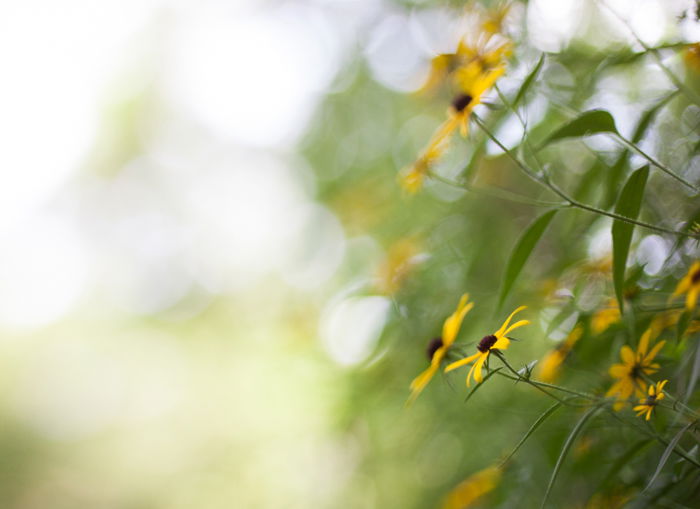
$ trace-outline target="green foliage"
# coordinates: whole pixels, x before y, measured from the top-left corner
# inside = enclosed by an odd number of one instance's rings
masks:
[[[613,282],[620,310],[624,310],[624,294],[625,272],[634,225],[624,221],[614,220],[612,227],[613,255]],[[631,219],[636,219],[641,208],[649,170],[648,166],[637,170],[630,176],[622,190],[616,205],[615,212],[620,215]]]

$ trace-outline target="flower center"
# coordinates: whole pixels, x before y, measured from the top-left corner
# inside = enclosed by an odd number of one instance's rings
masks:
[[[484,337],[483,337],[477,346],[477,348],[480,352],[484,353],[490,350],[493,345],[498,341],[495,335],[489,335]]]
[[[461,113],[473,100],[472,96],[465,94],[458,94],[452,102],[452,106],[457,113]]]
[[[431,362],[437,350],[443,346],[443,341],[441,337],[436,337],[430,341],[426,350],[427,357]]]
[[[691,276],[691,280],[692,284],[696,284],[700,282],[700,269],[697,269]]]

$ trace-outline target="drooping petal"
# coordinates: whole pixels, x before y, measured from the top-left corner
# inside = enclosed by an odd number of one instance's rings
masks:
[[[482,354],[480,351],[476,353],[463,359],[454,362],[450,364],[445,368],[445,372],[449,372],[460,367],[470,363]]]
[[[503,324],[499,330],[493,334],[497,337],[501,337],[504,335],[504,331],[507,330],[508,327],[514,315],[523,310],[528,306],[521,306],[517,308],[508,316],[508,317]]]
[[[481,383],[483,380],[482,369],[483,365],[488,357],[488,352],[485,352],[474,364],[474,379],[477,383]]]
[[[432,362],[430,367],[429,367],[419,375],[411,382],[410,387],[411,393],[406,403],[407,406],[413,403],[418,396],[428,384],[438,370],[440,364],[434,364]]]

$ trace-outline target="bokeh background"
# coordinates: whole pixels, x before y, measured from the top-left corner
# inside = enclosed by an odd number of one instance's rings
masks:
[[[7,1],[0,3],[0,169],[0,507],[21,509],[116,508],[433,508],[452,486],[511,447],[548,404],[523,387],[498,381],[465,406],[462,376],[436,378],[412,408],[404,409],[410,380],[425,367],[424,348],[466,290],[477,303],[460,337],[483,336],[501,324],[494,306],[507,256],[518,235],[539,211],[488,193],[468,193],[434,180],[416,197],[406,196],[397,185],[396,174],[414,159],[444,115],[446,99],[416,94],[435,54],[453,49],[463,3],[374,0],[218,1],[119,0]],[[530,125],[548,132],[571,111],[603,106],[614,114],[619,130],[630,133],[643,110],[674,89],[652,59],[631,57],[640,49],[625,25],[593,1],[535,0],[513,5],[507,22],[516,43],[513,62],[499,86],[506,92],[515,91],[543,51],[550,55],[538,87],[524,108]],[[579,317],[611,296],[608,278],[587,276],[582,307],[561,316],[559,303],[581,270],[593,270],[609,253],[609,221],[574,212],[557,217],[508,305],[528,302],[533,326],[521,334],[516,360],[531,361],[566,334]],[[649,46],[697,41],[700,37],[692,2],[664,0],[607,0]],[[679,102],[659,116],[642,145],[677,166],[687,178],[698,180],[700,159],[690,151],[699,138],[700,108]],[[499,494],[503,507],[517,507],[530,497],[541,497],[552,462],[572,423],[563,418],[549,427],[548,438],[526,446],[516,481],[530,490]],[[613,156],[618,147],[602,137],[559,144],[547,153],[563,182],[575,181],[596,162],[594,150]],[[467,168],[480,188],[510,188],[544,199],[548,196],[518,175],[492,144],[485,144],[480,162]],[[656,219],[671,226],[687,216],[692,204],[681,188],[655,186]],[[670,239],[642,231],[634,255],[649,276],[658,272],[672,247]],[[585,500],[603,473],[581,447],[580,475],[590,476],[580,488],[573,473],[563,481],[570,501]],[[477,138],[453,146],[439,172],[456,178],[477,148]],[[581,183],[576,195],[609,204],[621,182],[600,186],[592,176]],[[513,147],[523,134],[516,118],[500,123],[497,136]],[[663,57],[684,77],[686,67],[673,47]],[[685,269],[678,258],[668,274],[682,275]],[[572,276],[557,284],[551,274]]]

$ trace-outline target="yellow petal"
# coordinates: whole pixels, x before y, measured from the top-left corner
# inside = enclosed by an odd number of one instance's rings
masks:
[[[482,367],[488,357],[488,352],[486,352],[475,362],[474,367],[474,380],[479,383],[483,382]]]
[[[530,320],[521,320],[511,325],[504,331],[503,335],[506,336],[511,332],[516,329],[523,326],[530,324]]]
[[[646,354],[651,334],[651,329],[647,329],[644,333],[640,339],[639,344],[637,349],[637,353],[643,358]]]
[[[686,308],[691,311],[695,309],[698,297],[698,286],[692,286],[689,290],[686,297]]]
[[[445,372],[449,372],[460,367],[470,363],[471,362],[482,354],[480,351],[476,353],[463,359],[454,362],[450,364],[445,368]]]
[[[442,338],[444,346],[450,346],[455,340],[465,316],[473,307],[474,303],[468,303],[468,294],[464,294],[461,299],[455,312],[446,319],[443,326]]]
[[[504,350],[508,348],[510,343],[510,341],[507,337],[503,336],[500,336],[491,348],[492,349]]]
[[[647,356],[645,357],[644,361],[645,365],[646,363],[650,363],[656,356],[661,349],[662,349],[666,342],[665,340],[662,340],[654,346]]]
[[[622,360],[625,364],[630,366],[635,364],[636,358],[635,360],[635,355],[632,349],[628,345],[624,345],[620,351],[620,356]]]
[[[617,378],[623,378],[628,376],[630,372],[628,365],[618,364],[613,364],[609,369],[609,373],[612,377]]]
[[[514,315],[523,310],[528,306],[519,306],[521,307],[516,308],[508,317],[499,330],[494,333],[494,335],[498,337],[502,337],[504,335],[504,331],[507,329]]]

